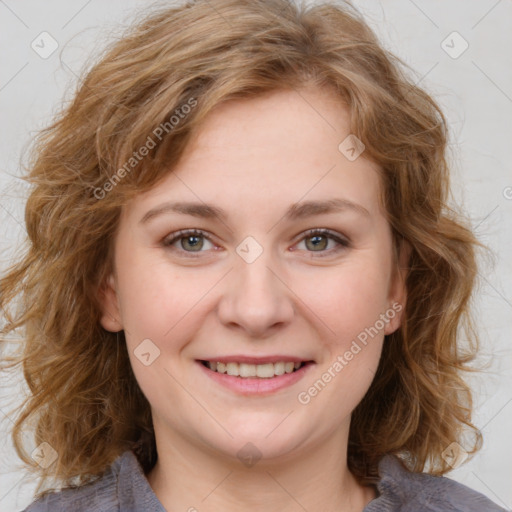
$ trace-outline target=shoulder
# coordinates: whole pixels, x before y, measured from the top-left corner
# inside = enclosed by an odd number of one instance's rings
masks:
[[[424,473],[418,473],[410,472],[396,456],[388,455],[381,460],[379,467],[380,480],[376,484],[380,495],[366,506],[364,512],[468,512],[506,512],[505,510],[483,495],[458,482],[446,477],[438,477]]]
[[[117,499],[117,488],[120,469],[123,464],[123,458],[127,456],[124,454],[110,466],[102,477],[91,483],[75,488],[67,488],[60,491],[51,492],[38,499],[29,506],[24,512],[47,512],[52,511],[59,512],[67,510],[72,510],[76,512],[85,511],[85,510],[111,512],[119,510]]]
[[[132,451],[126,451],[114,461],[101,478],[91,483],[75,488],[67,488],[60,491],[49,493],[39,498],[22,512],[62,512],[66,511],[81,512],[134,512],[138,510],[146,510],[150,512],[160,512],[165,511],[152,491],[139,463]]]

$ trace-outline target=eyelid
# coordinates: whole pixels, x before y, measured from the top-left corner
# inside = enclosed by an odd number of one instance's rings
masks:
[[[336,247],[326,251],[304,251],[314,258],[319,258],[332,256],[337,254],[352,247],[352,244],[349,238],[341,234],[326,228],[311,228],[301,233],[294,245],[296,245],[306,239],[315,235],[318,236],[325,236],[329,239],[333,240],[338,244]]]
[[[301,233],[297,239],[297,242],[301,241],[305,238],[315,235],[325,235],[343,244],[350,245],[350,239],[346,236],[340,233],[331,230],[327,228],[311,228]]]
[[[206,239],[212,243],[212,244],[216,245],[211,234],[203,230],[194,228],[184,229],[172,233],[164,238],[161,243],[165,248],[171,248],[172,244],[179,240],[188,236],[200,236]],[[194,254],[194,252],[178,251],[190,255]],[[203,251],[198,251],[197,253],[205,252]]]
[[[316,235],[325,236],[339,244],[336,248],[325,251],[305,251],[313,255],[317,253],[316,257],[326,257],[337,253],[341,250],[345,250],[351,247],[351,242],[349,238],[341,234],[326,228],[311,228],[299,234],[292,245],[295,245],[307,238]],[[172,233],[164,238],[161,243],[166,248],[171,248],[174,243],[182,238],[195,235],[200,236],[211,242],[212,244],[216,245],[211,234],[201,229],[193,228],[179,230]],[[203,251],[186,251],[177,249],[179,253],[185,254],[189,257],[194,258],[199,256]]]

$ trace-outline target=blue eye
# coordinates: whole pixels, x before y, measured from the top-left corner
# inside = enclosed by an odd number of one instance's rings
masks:
[[[206,246],[206,250],[216,247],[211,241],[206,232],[196,229],[189,229],[187,230],[181,230],[166,237],[162,242],[163,246],[182,253],[188,257],[199,257],[195,253],[205,252],[205,242],[211,245],[211,247]],[[304,234],[299,243],[305,242],[306,251],[312,253],[318,253],[316,256],[322,257],[327,256],[350,247],[349,239],[345,239],[327,229],[311,229]],[[328,248],[330,241],[334,242],[334,247]]]

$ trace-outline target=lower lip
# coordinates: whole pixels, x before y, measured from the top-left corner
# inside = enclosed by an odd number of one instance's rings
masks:
[[[203,365],[200,361],[195,361],[204,373],[210,378],[227,388],[238,393],[245,395],[254,395],[271,394],[294,384],[304,377],[307,372],[315,365],[310,361],[297,370],[291,373],[273,377],[274,378],[245,378],[223,374],[213,371]]]

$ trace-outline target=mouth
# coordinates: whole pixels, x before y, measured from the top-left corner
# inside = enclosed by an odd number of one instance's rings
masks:
[[[227,362],[221,361],[199,360],[202,365],[213,372],[243,379],[270,379],[297,372],[306,366],[314,364],[314,361],[291,361],[287,360],[272,362],[266,362],[257,364],[232,361]]]

